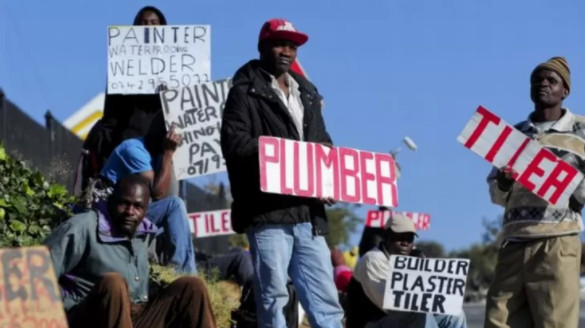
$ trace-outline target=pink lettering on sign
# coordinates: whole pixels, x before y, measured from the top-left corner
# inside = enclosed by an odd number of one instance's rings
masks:
[[[425,213],[413,212],[396,212],[388,210],[384,211],[375,210],[367,211],[366,221],[365,223],[366,227],[370,227],[383,228],[388,220],[396,213],[400,213],[413,221],[415,225],[416,230],[428,230],[430,227],[430,215]]]
[[[388,154],[368,152],[349,148],[337,147],[330,148],[322,145],[272,137],[260,137],[259,144],[260,185],[263,192],[316,198],[325,197],[331,197],[339,201],[374,205],[397,206],[398,198],[394,157]]]
[[[200,238],[234,234],[231,223],[231,210],[218,210],[220,211],[200,212],[188,214],[190,221],[190,227],[191,231],[195,236],[196,238]]]
[[[516,181],[535,194],[553,204],[566,203],[583,178],[583,174],[578,170],[545,148],[535,140],[531,140],[521,132],[501,119],[495,114],[480,106],[458,137],[458,141],[477,154],[498,168],[510,167],[518,174],[514,177]]]

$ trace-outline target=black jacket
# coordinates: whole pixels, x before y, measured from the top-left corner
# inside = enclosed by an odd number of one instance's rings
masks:
[[[375,322],[383,318],[387,314],[377,307],[367,296],[364,292],[360,284],[356,279],[352,277],[347,288],[347,299],[346,324],[346,328],[364,328],[368,322]]]
[[[328,227],[324,205],[316,199],[264,193],[260,189],[258,153],[258,137],[269,136],[299,140],[299,135],[288,110],[271,87],[271,80],[260,69],[259,60],[254,60],[241,67],[236,73],[224,108],[221,133],[221,145],[229,176],[233,199],[232,210],[232,226],[235,231],[241,233],[252,225],[266,223],[289,223],[312,222],[314,235],[322,235],[328,233]],[[321,143],[326,142],[331,143],[331,139],[327,133],[321,112],[321,98],[314,85],[300,75],[288,72],[298,83],[304,109],[303,126],[304,141]]]

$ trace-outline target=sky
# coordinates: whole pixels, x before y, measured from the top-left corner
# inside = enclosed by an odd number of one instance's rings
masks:
[[[460,249],[481,240],[483,219],[496,219],[504,210],[490,203],[485,179],[491,165],[456,142],[456,138],[479,105],[483,105],[511,124],[525,119],[532,109],[529,93],[529,75],[537,64],[557,55],[566,57],[571,68],[572,92],[564,105],[579,114],[585,114],[585,42],[585,1],[520,0],[514,1],[488,0],[298,1],[290,2],[269,0],[253,1],[125,1],[115,0],[85,1],[0,0],[0,86],[9,98],[39,122],[44,122],[43,115],[49,108],[58,120],[63,121],[98,93],[104,91],[106,84],[106,34],[108,25],[130,25],[137,11],[144,5],[154,5],[162,10],[170,24],[211,24],[212,79],[230,77],[240,66],[257,55],[257,38],[262,22],[274,17],[287,18],[299,30],[309,34],[309,42],[298,50],[299,60],[325,99],[324,118],[336,145],[384,153],[401,146],[397,159],[403,169],[398,188],[400,210],[423,212],[431,214],[431,229],[420,233],[421,239],[439,241],[449,250]],[[407,135],[419,145],[416,152],[407,150],[401,141]],[[358,230],[350,241],[355,244],[360,240]],[[370,207],[362,206],[357,213],[363,216]],[[226,180],[224,173],[214,179]]]

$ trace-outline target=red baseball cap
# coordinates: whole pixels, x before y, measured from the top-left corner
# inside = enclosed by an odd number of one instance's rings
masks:
[[[300,46],[307,42],[308,36],[305,34],[296,30],[292,24],[288,21],[284,19],[272,19],[266,22],[265,22],[261,29],[259,37],[259,41],[271,39],[287,40],[291,41]]]

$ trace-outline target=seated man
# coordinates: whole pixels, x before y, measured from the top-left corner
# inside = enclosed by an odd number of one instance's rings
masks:
[[[98,327],[120,328],[133,327],[215,327],[215,321],[205,285],[196,277],[182,277],[176,280],[154,298],[149,300],[149,266],[147,256],[148,243],[154,236],[157,228],[144,217],[150,198],[150,190],[149,181],[138,175],[131,175],[119,181],[103,210],[90,211],[76,215],[56,228],[44,242],[49,248],[54,268],[62,290],[63,302],[71,328],[81,327],[85,328]]]
[[[146,217],[156,225],[163,228],[165,232],[163,242],[166,257],[171,265],[175,266],[178,272],[190,274],[196,274],[195,254],[188,222],[187,212],[183,200],[175,196],[168,196],[171,187],[172,163],[172,158],[181,138],[173,129],[167,132],[162,112],[158,112],[155,116],[147,133],[143,138],[132,138],[125,141],[116,147],[108,159],[101,173],[102,178],[106,185],[113,185],[126,176],[132,174],[139,174],[148,180],[152,188],[152,201],[147,208]]]
[[[369,251],[358,262],[347,291],[348,307],[346,328],[371,328],[396,327],[407,328],[422,327],[426,328],[437,327],[445,328],[447,327],[458,328],[467,326],[463,311],[459,316],[435,315],[428,313],[420,313],[384,310],[383,303],[387,278],[390,272],[390,265],[389,258],[391,254],[395,254],[415,256],[422,256],[421,251],[414,250],[413,243],[416,235],[414,224],[411,220],[400,214],[394,214],[392,218],[388,220],[384,229],[384,238],[378,247]]]

